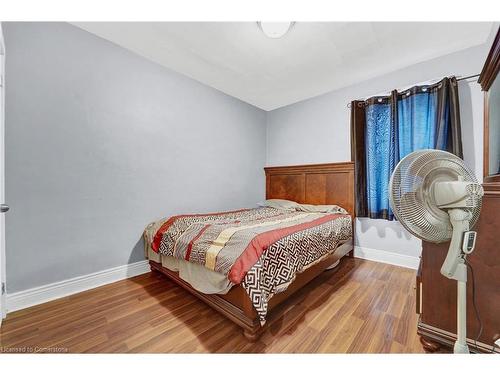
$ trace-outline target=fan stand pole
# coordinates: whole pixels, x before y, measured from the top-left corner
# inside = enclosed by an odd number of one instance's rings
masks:
[[[454,345],[454,354],[468,354],[469,351],[466,340],[466,296],[467,289],[466,284],[467,276],[467,266],[463,263],[458,263],[457,270],[460,274],[465,275],[465,281],[460,281],[462,280],[457,281],[457,339]]]
[[[466,256],[462,250],[463,233],[469,229],[470,212],[460,209],[450,209],[448,212],[453,229],[453,232],[448,253],[441,269],[441,273],[445,276],[451,279],[457,280],[457,339],[454,346],[454,353],[469,353],[466,338],[466,294],[467,268],[464,257]]]

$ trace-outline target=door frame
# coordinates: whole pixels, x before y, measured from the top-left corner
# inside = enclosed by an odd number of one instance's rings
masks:
[[[5,151],[4,138],[5,102],[5,45],[3,35],[2,24],[0,21],[0,203],[5,203]],[[0,212],[0,326],[7,313],[6,306],[6,266],[5,243],[5,214]]]

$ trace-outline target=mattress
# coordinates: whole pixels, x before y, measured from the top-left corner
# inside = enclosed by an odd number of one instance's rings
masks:
[[[153,251],[150,246],[145,246],[146,252],[145,257],[149,260],[153,261],[174,272],[178,272],[180,278],[188,283],[195,289],[206,294],[225,294],[235,285],[228,280],[226,276],[217,272],[210,270],[203,266],[160,254]],[[352,239],[346,241],[339,245],[335,252],[339,260],[326,269],[332,269],[338,266],[340,259],[353,249]]]
[[[180,278],[187,282],[195,289],[206,294],[225,294],[235,285],[229,281],[226,276],[220,273],[210,270],[205,267],[195,263],[191,263],[187,261],[164,255],[157,253],[152,250],[150,245],[145,245],[146,255],[145,253],[146,258],[157,263],[159,263],[164,267],[172,271],[178,272]]]

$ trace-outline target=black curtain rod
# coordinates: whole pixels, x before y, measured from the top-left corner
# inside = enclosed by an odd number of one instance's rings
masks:
[[[468,79],[478,77],[481,75],[479,74],[476,74],[472,75],[464,77],[457,78],[457,81],[467,80]],[[348,103],[347,106],[349,108],[351,107],[350,103]]]
[[[478,77],[481,75],[479,74],[476,74],[472,75],[464,77],[458,78],[457,81],[466,80],[472,78]]]

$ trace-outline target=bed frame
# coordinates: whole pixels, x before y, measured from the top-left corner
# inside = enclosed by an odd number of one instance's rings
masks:
[[[266,175],[266,199],[286,199],[307,204],[337,204],[346,209],[352,215],[354,227],[354,162],[343,162],[335,163],[264,168]],[[204,294],[194,289],[186,282],[179,277],[178,273],[165,268],[159,263],[150,260],[151,270],[163,273],[177,284],[185,289],[206,303],[242,328],[245,337],[250,341],[256,341],[267,326],[261,327],[257,314],[247,294],[241,285],[236,285],[226,294]],[[300,273],[286,291],[275,295],[269,302],[268,315],[272,314],[276,307],[284,302],[293,294],[328,268],[332,267],[344,256],[348,254],[352,256],[353,244],[352,240],[341,246],[331,255]]]

